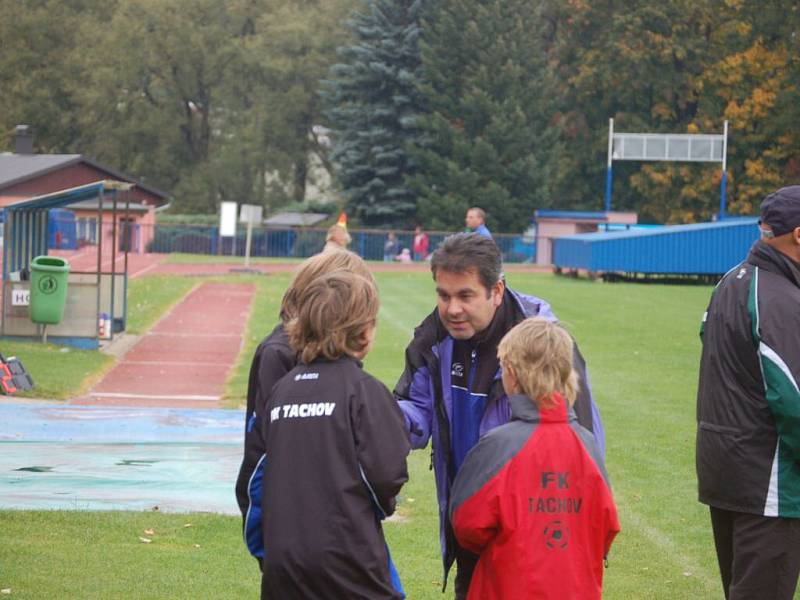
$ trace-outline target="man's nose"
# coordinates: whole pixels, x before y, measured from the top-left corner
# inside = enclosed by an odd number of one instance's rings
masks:
[[[456,299],[452,299],[448,302],[447,309],[447,313],[450,315],[456,315],[461,314],[463,308],[461,302]]]

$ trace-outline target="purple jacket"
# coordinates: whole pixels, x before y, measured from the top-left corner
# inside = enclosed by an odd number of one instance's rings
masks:
[[[423,448],[432,440],[432,463],[434,468],[440,521],[440,541],[443,559],[445,586],[448,572],[455,558],[455,543],[448,515],[448,507],[454,475],[452,463],[451,428],[452,403],[450,365],[452,360],[453,342],[435,309],[415,330],[414,337],[405,352],[406,365],[394,392],[404,416],[412,447],[416,449]],[[598,448],[605,454],[604,433],[598,410],[592,398],[585,363],[576,344],[575,348],[574,367],[579,376],[579,391],[574,407],[579,423],[594,434]],[[500,370],[498,370],[488,398],[486,408],[480,426],[480,435],[510,420],[511,412],[502,384]],[[515,312],[514,324],[533,315],[557,321],[548,303],[542,299],[522,294],[506,288],[506,293],[511,295]]]

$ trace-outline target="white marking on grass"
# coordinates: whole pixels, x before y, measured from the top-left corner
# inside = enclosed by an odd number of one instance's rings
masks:
[[[646,518],[631,509],[629,504],[620,510],[625,517],[620,519],[623,524],[622,535],[629,529],[641,534],[654,545],[663,551],[662,557],[672,563],[682,573],[690,572],[703,586],[709,597],[712,597],[719,592],[720,582],[716,576],[708,574],[705,569],[690,556],[682,553],[680,545],[663,531],[650,525]],[[713,540],[709,539],[709,543],[713,544]]]
[[[397,311],[387,308],[385,303],[380,305],[379,314],[381,316],[380,323],[382,327],[388,325],[395,329],[408,335],[410,340],[413,336],[414,327],[419,323],[414,323],[412,324],[410,319],[407,321],[399,317]]]

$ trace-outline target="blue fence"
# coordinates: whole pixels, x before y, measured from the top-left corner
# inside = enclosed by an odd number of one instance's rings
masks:
[[[220,238],[217,226],[166,225],[155,225],[151,241],[146,245],[145,252],[168,253],[177,252],[197,254],[244,256],[247,232],[240,230],[235,237]],[[327,229],[259,229],[253,229],[250,255],[254,257],[305,258],[321,251],[324,246]],[[367,260],[383,260],[388,231],[349,229],[352,239],[349,248]],[[533,262],[535,258],[535,242],[520,235],[497,234],[494,238],[503,255],[504,261],[513,263]],[[395,231],[400,249],[406,248],[411,249],[414,235],[414,231]],[[428,232],[430,252],[434,250],[443,239],[452,232]],[[151,237],[143,234],[145,238]]]
[[[245,256],[246,230],[242,229],[233,237],[220,237],[217,226],[174,224],[148,225],[138,224],[125,224],[118,232],[118,249],[139,252]],[[251,252],[252,257],[306,258],[321,251],[325,244],[327,228],[279,229],[256,228],[252,231]],[[98,222],[95,217],[77,217],[69,210],[50,210],[48,224],[48,247],[55,249],[71,249],[97,244]],[[501,251],[505,262],[514,263],[535,263],[536,251],[535,239],[528,236],[508,234],[494,234],[494,239]],[[367,260],[383,260],[388,231],[349,229],[352,239],[349,248]],[[395,231],[399,249],[412,248],[414,231]],[[429,239],[429,251],[433,251],[450,232],[427,232]],[[0,241],[2,238],[2,211],[0,211]]]

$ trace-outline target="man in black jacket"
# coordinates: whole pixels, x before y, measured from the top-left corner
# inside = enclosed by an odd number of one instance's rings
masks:
[[[792,600],[800,571],[800,347],[800,186],[789,186],[767,196],[761,207],[761,238],[753,246],[746,260],[725,275],[714,291],[700,330],[703,344],[697,404],[698,429],[696,462],[700,502],[710,505],[711,519],[725,596],[729,600]]]

